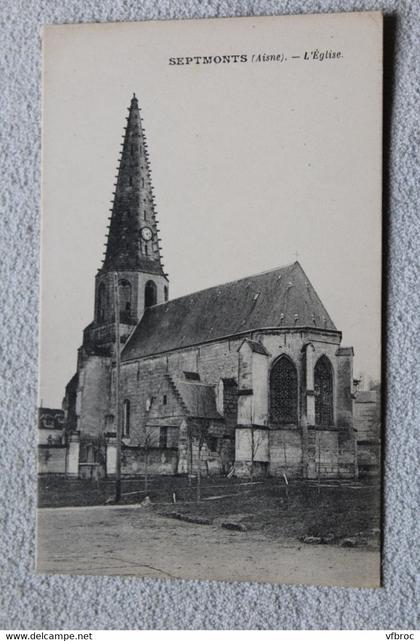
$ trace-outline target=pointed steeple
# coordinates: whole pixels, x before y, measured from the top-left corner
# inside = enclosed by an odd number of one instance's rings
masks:
[[[157,223],[146,139],[137,98],[134,94],[130,104],[115,188],[112,211],[104,261],[101,271],[128,270],[138,270],[153,274],[164,274],[160,252]]]

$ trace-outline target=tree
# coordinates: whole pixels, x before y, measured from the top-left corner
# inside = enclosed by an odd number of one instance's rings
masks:
[[[193,471],[193,449],[194,441],[197,445],[197,472],[196,495],[196,500],[198,504],[201,500],[201,485],[202,478],[201,474],[202,450],[208,434],[209,422],[201,419],[194,424],[188,426],[188,434],[190,457],[190,471],[189,477],[190,479]]]
[[[149,460],[150,452],[151,448],[155,445],[153,434],[150,430],[148,426],[148,422],[150,414],[152,410],[154,398],[155,397],[151,396],[146,400],[146,411],[144,419],[143,436],[143,446],[145,459],[144,462],[144,488],[146,492],[148,490],[149,482]],[[160,387],[158,391],[159,393]]]
[[[250,475],[251,482],[253,482],[255,477],[255,458],[261,445],[263,441],[263,434],[261,430],[257,428],[258,431],[256,431],[256,426],[252,425],[248,434],[249,440],[249,444],[251,456],[251,460]]]
[[[198,465],[197,474],[197,489],[196,498],[198,504],[201,500],[201,454],[203,446],[205,442],[205,438],[207,431],[204,425],[199,427],[197,439],[198,451],[198,460],[197,467]]]
[[[188,474],[188,483],[190,489],[192,485],[193,469],[193,432],[191,426],[187,426],[188,449],[188,462],[187,466]]]
[[[144,450],[144,490],[147,491],[149,486],[149,459],[151,448],[155,445],[153,435],[148,429],[146,424],[144,430],[143,448]]]
[[[146,434],[144,442],[144,451],[145,455],[144,464],[144,490],[147,491],[148,489],[148,484],[149,476],[148,478],[149,464],[149,456],[151,443],[150,442],[150,434]]]

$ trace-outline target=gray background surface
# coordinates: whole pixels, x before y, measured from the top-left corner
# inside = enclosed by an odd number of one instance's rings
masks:
[[[419,313],[418,263],[419,247],[419,181],[416,158],[419,148],[417,123],[419,96],[419,3],[406,1],[365,2],[325,1],[294,2],[214,0],[185,2],[164,0],[139,2],[127,0],[71,0],[65,1],[3,0],[1,4],[1,50],[0,135],[1,190],[0,259],[1,307],[0,375],[1,437],[0,461],[1,531],[0,629],[123,628],[245,628],[287,629],[296,628],[416,628],[416,587],[418,601],[416,498],[415,478],[418,470],[418,402],[415,395],[419,377],[418,347]],[[387,157],[389,184],[385,197],[386,269],[384,288],[387,298],[385,315],[388,397],[386,415],[384,589],[372,590],[108,578],[104,577],[36,576],[34,570],[36,482],[36,429],[39,265],[40,103],[40,26],[45,23],[59,23],[299,13],[381,9],[390,16],[386,63],[387,89],[385,134],[388,140]]]

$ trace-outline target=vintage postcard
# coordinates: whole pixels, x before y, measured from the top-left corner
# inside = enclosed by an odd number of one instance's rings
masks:
[[[43,153],[41,326],[38,469],[37,572],[371,587],[380,586],[381,286],[382,14],[360,13],[157,22],[45,26],[43,34]]]

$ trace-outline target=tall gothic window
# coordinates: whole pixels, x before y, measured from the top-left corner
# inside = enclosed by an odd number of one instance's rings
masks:
[[[277,360],[272,368],[270,376],[270,421],[276,424],[293,423],[297,423],[298,392],[297,369],[291,360],[288,356],[284,355]]]
[[[314,371],[315,410],[315,422],[317,426],[327,426],[333,424],[333,382],[332,367],[330,362],[326,356],[321,356],[317,362]]]
[[[122,433],[123,437],[129,437],[130,433],[130,401],[127,399],[125,399],[123,405],[123,426]]]
[[[120,321],[123,322],[128,321],[131,313],[131,286],[129,282],[125,280],[119,281],[119,299]]]
[[[105,320],[106,308],[106,288],[104,283],[101,283],[98,288],[98,298],[97,307],[98,311],[97,313],[99,322],[103,322]]]
[[[156,304],[157,300],[157,289],[156,284],[152,281],[151,280],[146,283],[145,290],[145,308],[147,308]]]

